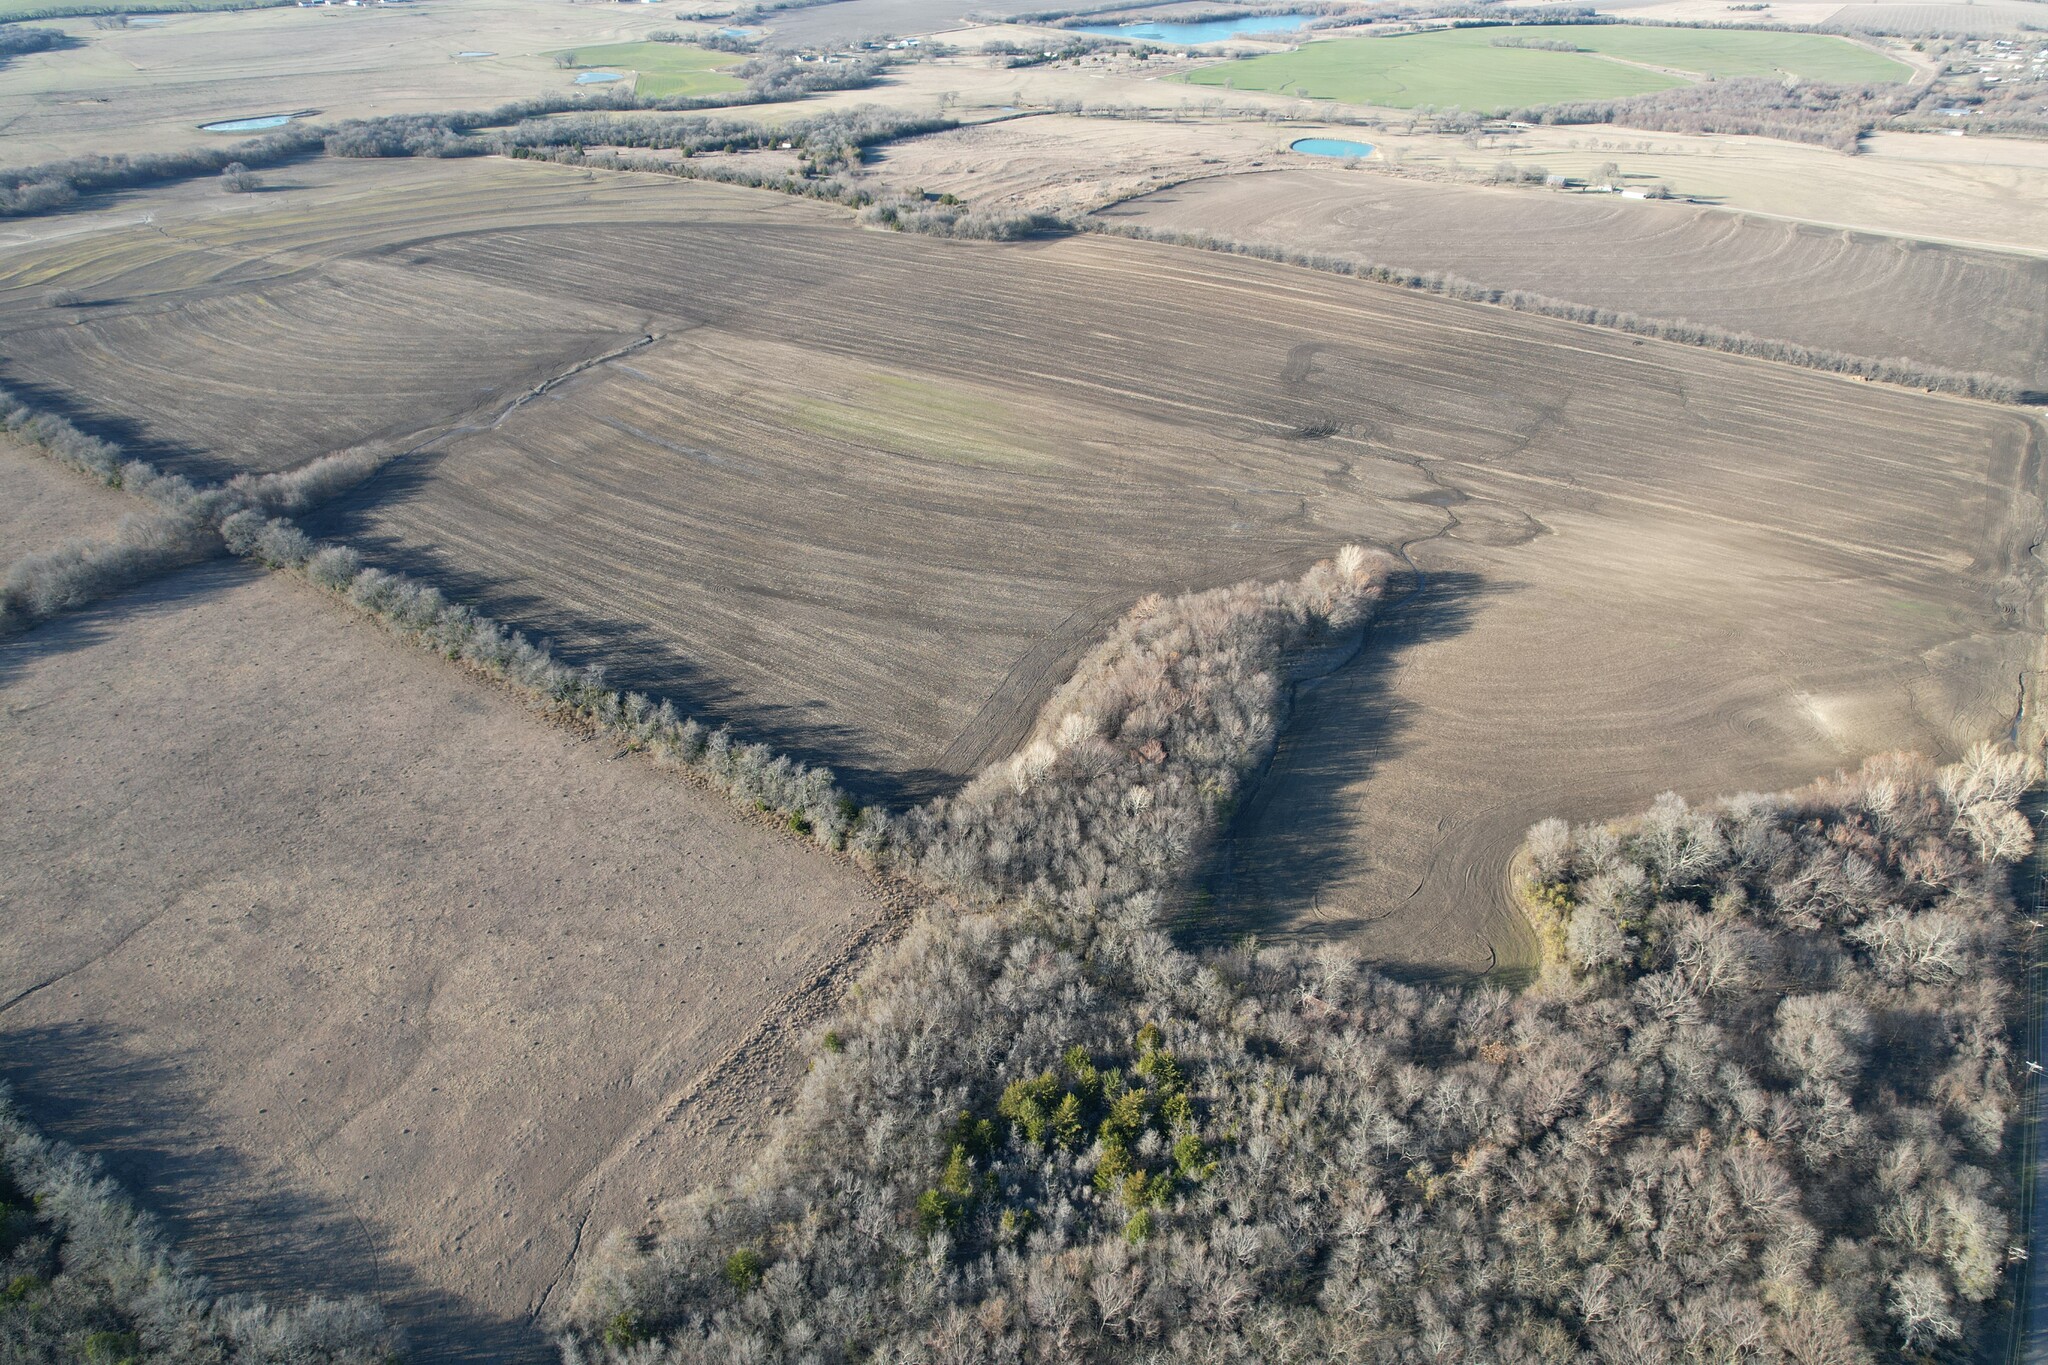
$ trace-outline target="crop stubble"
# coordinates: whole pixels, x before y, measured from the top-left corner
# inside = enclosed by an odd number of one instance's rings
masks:
[[[905,796],[937,789],[1008,748],[1069,661],[1142,591],[1280,572],[1353,538],[1408,548],[1429,576],[1354,667],[1310,693],[1261,799],[1239,817],[1220,903],[1227,923],[1345,935],[1382,960],[1460,971],[1526,959],[1529,944],[1499,885],[1508,851],[1534,818],[1625,809],[1667,786],[1701,797],[1730,786],[1782,787],[1870,750],[1912,744],[1943,751],[2004,727],[2036,631],[2034,429],[2024,416],[1251,262],[1099,238],[1005,247],[853,232],[833,210],[700,184],[672,187],[663,221],[557,226],[481,210],[348,268],[401,272],[423,308],[459,313],[483,284],[586,308],[658,339],[389,471],[327,522],[392,560],[433,571],[633,684],[839,767],[867,790]],[[121,397],[103,367],[45,380]],[[323,270],[306,267],[293,287],[318,292]]]
[[[1694,206],[1633,202],[1614,197],[1454,185],[1303,168],[1200,179],[1120,204],[1102,216],[1162,230],[1204,232],[1240,241],[1339,255],[1406,270],[1446,272],[1495,288],[1525,290],[1588,305],[1695,323],[1879,359],[1906,358],[1938,368],[1996,373],[2048,387],[2048,260],[1833,229]]]

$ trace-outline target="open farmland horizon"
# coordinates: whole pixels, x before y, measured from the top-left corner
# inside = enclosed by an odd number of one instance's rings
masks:
[[[1758,1365],[2014,1365],[2047,1348],[2048,1222],[2037,1214],[2041,805],[2048,626],[2048,133],[2033,126],[2048,59],[2040,41],[1820,34],[1837,6],[1621,0],[1663,20],[1451,28],[1244,56],[1098,41],[1016,0],[846,0],[746,11],[569,0],[366,2],[0,29],[0,160],[99,156],[0,176],[0,932],[0,1340],[40,1363],[386,1365],[851,1365],[857,1361],[1737,1361]],[[1202,81],[1361,49],[1429,59],[1343,74],[1377,109]],[[1558,99],[1613,79],[1663,92],[1493,120],[1468,98]],[[216,116],[299,113],[267,147],[199,131]],[[1576,182],[1666,188],[1689,205],[1576,193]],[[1315,135],[1374,144],[1365,163],[1295,151]]]

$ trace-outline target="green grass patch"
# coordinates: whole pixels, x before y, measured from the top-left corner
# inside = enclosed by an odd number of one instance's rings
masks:
[[[1780,75],[1810,81],[1854,83],[1889,83],[1906,81],[1912,74],[1910,66],[1849,39],[1830,35],[1756,30],[1713,30],[1612,25],[1513,29],[1513,34],[1538,39],[1575,41],[1582,49],[1618,59],[1714,77]]]
[[[1531,26],[1452,29],[1390,38],[1359,38],[1312,42],[1296,50],[1201,68],[1183,78],[1191,83],[1403,108],[1425,105],[1492,111],[1581,99],[1617,98],[1677,87],[1697,76],[1786,75],[1812,80],[1863,82],[1901,81],[1911,74],[1907,66],[1848,40],[1826,35],[1758,31],[1600,26]],[[1496,45],[1497,40],[1532,43],[1572,42],[1576,52]]]
[[[650,98],[723,94],[744,89],[744,81],[716,69],[737,64],[734,54],[714,52],[687,44],[646,41],[581,47],[569,51],[575,68],[629,71],[636,73],[635,94]]]

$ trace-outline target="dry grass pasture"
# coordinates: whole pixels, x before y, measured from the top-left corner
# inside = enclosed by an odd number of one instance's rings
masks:
[[[98,539],[111,536],[124,516],[149,510],[114,490],[90,484],[78,476],[55,465],[37,451],[6,437],[0,437],[0,570],[23,556],[47,552],[71,538]]]
[[[1690,206],[1538,191],[1443,184],[1388,176],[1305,169],[1199,179],[1117,205],[1102,215],[1114,221],[1339,255],[1410,270],[1447,272],[1489,286],[1532,291],[1595,306],[1702,323],[1869,357],[1908,357],[1932,367],[1997,373],[2048,388],[2048,259],[1932,245]]]
[[[885,911],[846,864],[753,821],[643,760],[547,726],[515,702],[293,581],[219,563],[0,644],[0,915],[0,1060],[37,1122],[98,1152],[226,1289],[371,1293],[411,1330],[418,1360],[552,1360],[534,1317],[560,1306],[575,1260],[616,1226],[639,1226],[653,1201],[739,1171],[801,1067],[802,1036]]]
[[[309,301],[388,273],[430,312],[512,293],[656,338],[391,467],[317,527],[359,540],[380,559],[431,572],[634,684],[836,765],[869,791],[927,792],[1006,752],[1068,661],[1143,590],[1277,573],[1354,538],[1408,551],[1428,577],[1359,666],[1313,692],[1260,804],[1244,814],[1227,880],[1232,922],[1346,935],[1381,959],[1449,970],[1514,963],[1528,948],[1499,885],[1508,851],[1534,818],[1625,809],[1670,786],[1699,797],[1733,786],[1780,787],[1868,751],[1909,744],[1944,751],[2008,725],[2038,631],[2038,431],[2024,413],[1866,385],[1250,261],[1101,238],[1000,246],[858,232],[834,209],[753,192],[624,177],[606,227],[579,220],[580,174],[531,165],[502,204],[400,191],[384,205],[352,178],[348,213],[290,252],[281,284]],[[36,381],[149,431],[127,375],[163,362],[144,347],[91,353],[38,344]],[[253,283],[246,261],[231,284],[181,283],[187,312]],[[94,237],[93,270],[119,271],[113,229]],[[434,171],[456,185],[507,169],[458,163]],[[33,277],[37,253],[23,248],[0,265]],[[0,347],[24,350],[5,312]]]

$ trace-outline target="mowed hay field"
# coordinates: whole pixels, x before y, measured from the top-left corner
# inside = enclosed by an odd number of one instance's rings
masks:
[[[922,794],[1006,753],[1070,661],[1143,591],[1285,572],[1352,539],[1409,551],[1429,581],[1356,668],[1321,688],[1258,812],[1246,812],[1224,915],[1268,929],[1345,934],[1379,959],[1462,970],[1527,957],[1527,937],[1503,898],[1506,857],[1535,818],[1625,809],[1670,786],[1701,797],[1730,786],[1781,787],[1872,750],[1909,744],[1945,751],[2007,726],[2038,630],[2034,427],[2024,413],[1867,385],[1210,253],[1092,237],[1006,247],[860,232],[833,208],[687,182],[645,192],[662,221],[561,222],[540,193],[438,222],[421,195],[395,196],[365,256],[323,238],[349,269],[401,273],[425,310],[458,310],[483,284],[634,318],[654,339],[389,469],[315,527],[359,541],[378,559],[431,573],[633,684],[837,766],[869,792]],[[143,425],[149,414],[123,394],[132,354],[42,362],[41,381]],[[325,270],[298,256],[293,287],[315,289]]]
[[[291,580],[227,563],[192,571],[0,644],[0,908],[0,1068],[36,1121],[98,1153],[226,1290],[372,1294],[408,1329],[419,1360],[549,1361],[544,1320],[573,1286],[573,1263],[616,1227],[638,1228],[649,1204],[739,1172],[801,1072],[805,1036],[885,911],[846,864],[609,745],[551,728],[511,699]]]
[[[1412,271],[1450,273],[1490,287],[1525,290],[1603,308],[1689,321],[1874,358],[1906,357],[1932,368],[1996,373],[2048,388],[2048,259],[1913,242],[1699,207],[1302,169],[1204,178],[1132,200],[1102,213],[1108,220],[1335,255]]]

